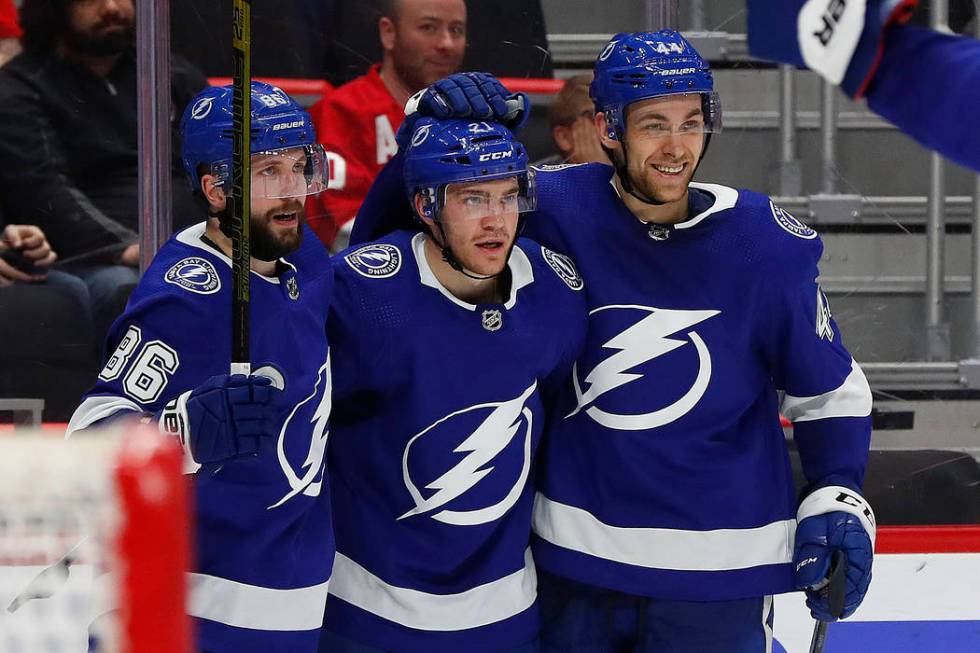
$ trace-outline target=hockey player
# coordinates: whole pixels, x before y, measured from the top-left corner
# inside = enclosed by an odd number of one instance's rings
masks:
[[[589,283],[590,322],[585,348],[572,373],[571,410],[553,415],[545,442],[534,514],[534,555],[540,569],[544,651],[582,652],[602,650],[762,653],[772,645],[772,595],[805,587],[812,614],[830,621],[827,599],[819,591],[836,550],[847,555],[846,617],[860,605],[870,581],[875,526],[872,511],[860,494],[870,440],[871,393],[863,373],[844,347],[826,299],[816,282],[822,246],[816,232],[758,193],[690,181],[713,133],[721,127],[720,106],[707,64],[678,32],[668,31],[615,35],[598,57],[591,93],[596,104],[596,127],[613,165],[560,166],[538,170],[539,203],[528,230],[544,244],[573,253]],[[504,88],[458,76],[416,97],[418,108],[429,113],[511,116]],[[778,411],[791,420],[808,484],[797,499]],[[396,166],[383,173],[364,206],[374,213],[392,192]],[[354,239],[370,229],[368,221],[355,227]]]
[[[535,191],[524,148],[505,127],[492,122],[423,120],[416,124],[406,156],[405,186],[420,228],[401,230],[335,257],[335,292],[328,323],[335,381],[329,466],[338,546],[320,648],[323,653],[535,652],[538,621],[536,574],[529,547],[533,494],[532,461],[544,427],[544,407],[567,377],[584,339],[586,316],[583,282],[570,258],[518,236],[523,213],[534,207]]]
[[[110,333],[107,350],[111,352],[97,382],[72,417],[68,434],[125,415],[144,415],[181,439],[194,486],[196,565],[189,577],[189,614],[195,618],[198,649],[209,652],[299,652],[316,650],[332,559],[332,537],[328,499],[323,476],[330,398],[330,374],[325,322],[332,279],[322,245],[304,225],[303,199],[325,188],[324,157],[306,112],[279,88],[254,81],[251,90],[251,376],[228,375],[231,352],[231,250],[226,200],[231,178],[232,87],[206,88],[190,103],[182,118],[183,161],[192,186],[207,207],[208,220],[174,235],[157,254]]]
[[[748,35],[752,56],[808,67],[842,88],[854,101],[866,97],[869,107],[926,146],[961,164],[980,172],[980,130],[958,128],[965,107],[976,107],[980,102],[980,41],[906,24],[918,0],[869,0],[865,2],[804,2],[800,0],[748,0]],[[938,83],[943,93],[927,92]]]

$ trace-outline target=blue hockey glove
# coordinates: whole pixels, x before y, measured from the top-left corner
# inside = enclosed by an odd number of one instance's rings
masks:
[[[849,617],[863,601],[871,580],[875,527],[873,512],[860,494],[842,486],[829,486],[818,489],[804,499],[798,513],[794,552],[795,586],[806,591],[806,603],[815,619],[822,621],[836,621],[837,615],[831,614],[827,593],[821,591],[826,583],[833,553],[840,550],[845,554],[846,570],[844,609],[839,618]]]
[[[241,456],[257,454],[260,447],[260,439],[274,435],[276,423],[276,411],[270,404],[274,390],[271,379],[263,376],[221,375],[212,377],[196,388],[180,395],[165,406],[157,415],[161,430],[179,437],[188,459],[184,471],[194,471],[202,465],[222,462]]]
[[[835,0],[747,0],[749,52],[755,57],[809,68],[843,89],[854,100],[862,97],[880,62],[885,32],[891,25],[907,22],[919,0],[867,0],[863,2],[847,2]]]
[[[467,72],[453,74],[436,82],[411,97],[405,107],[406,119],[400,127],[396,136],[399,147],[403,149],[407,146],[419,117],[426,116],[442,119],[451,118],[469,118],[501,122],[513,132],[519,132],[527,122],[530,112],[530,101],[525,93],[512,94],[493,76],[487,73]]]

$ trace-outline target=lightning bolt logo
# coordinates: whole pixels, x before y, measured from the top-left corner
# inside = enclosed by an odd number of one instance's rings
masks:
[[[620,430],[643,430],[665,425],[684,415],[699,401],[707,387],[711,374],[711,356],[705,344],[694,330],[686,334],[697,350],[699,358],[699,371],[694,383],[685,395],[666,408],[643,414],[621,415],[604,411],[593,404],[604,394],[644,376],[629,370],[686,345],[689,341],[666,337],[685,330],[720,313],[716,310],[691,311],[662,309],[633,305],[611,305],[592,310],[590,316],[606,310],[644,310],[648,315],[604,343],[603,349],[618,350],[595,366],[584,381],[589,386],[584,392],[579,384],[577,362],[573,368],[573,379],[578,405],[566,418],[571,417],[584,409],[587,415],[604,426]]]
[[[277,445],[277,455],[282,470],[291,488],[278,502],[268,507],[272,509],[278,507],[300,493],[313,497],[320,495],[322,481],[315,480],[322,471],[328,436],[329,417],[332,405],[331,388],[330,353],[328,352],[326,360],[319,370],[317,380],[310,395],[294,407],[284,422],[279,434]],[[318,396],[320,400],[308,423],[313,426],[300,427],[300,433],[310,432],[310,445],[306,458],[301,466],[302,476],[294,470],[285,450],[285,443],[291,422],[301,407]]]
[[[401,252],[396,246],[382,243],[365,246],[343,257],[349,266],[363,276],[371,278],[384,278],[392,276],[397,272],[401,264]]]
[[[526,483],[530,468],[533,421],[531,409],[526,405],[529,398],[536,392],[536,380],[520,395],[508,401],[478,405],[447,415],[411,438],[403,454],[403,478],[416,506],[401,516],[399,520],[436,510],[464,494],[495,469],[491,463],[511,442],[520,430],[524,428],[523,459],[522,469],[517,481],[502,500],[490,506],[470,511],[441,510],[430,516],[437,521],[455,525],[473,525],[491,522],[499,518],[516,503]],[[467,454],[454,466],[424,488],[435,492],[425,499],[411,478],[408,464],[410,451],[417,441],[436,427],[463,413],[492,407],[491,412],[473,432],[453,452]]]

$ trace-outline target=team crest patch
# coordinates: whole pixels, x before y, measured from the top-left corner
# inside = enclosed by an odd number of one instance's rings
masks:
[[[289,298],[294,301],[299,298],[299,292],[298,283],[295,277],[290,276],[286,282],[287,293]]]
[[[793,235],[803,239],[812,239],[818,235],[814,230],[798,219],[783,209],[777,207],[774,203],[770,201],[770,206],[772,214],[777,224],[784,230]]]
[[[502,314],[500,310],[495,309],[491,310],[486,310],[482,312],[482,325],[485,330],[492,332],[498,331],[502,326]]]
[[[542,246],[541,250],[545,260],[549,265],[569,288],[575,291],[581,290],[584,286],[584,282],[572,260],[567,256],[553,251],[547,248]]]
[[[183,288],[189,291],[199,294],[212,294],[220,290],[221,285],[219,276],[211,262],[205,259],[197,257],[187,257],[174,265],[165,273],[165,281]]]
[[[831,322],[832,316],[828,300],[822,290],[818,286],[816,300],[816,333],[819,338],[824,338],[831,342],[834,340],[834,332]]]
[[[562,170],[567,168],[585,165],[584,163],[559,163],[557,164],[538,164],[533,166],[533,169],[548,172]]]
[[[356,271],[363,276],[370,278],[385,278],[393,276],[400,269],[402,258],[400,250],[394,246],[386,244],[374,244],[365,246],[345,256],[345,261]]]

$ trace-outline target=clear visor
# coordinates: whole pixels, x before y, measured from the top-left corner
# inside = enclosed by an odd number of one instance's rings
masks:
[[[635,113],[629,116],[628,123],[630,129],[634,129],[644,137],[664,137],[673,135],[678,136],[721,132],[722,127],[721,106],[717,93],[704,94],[700,93],[664,96],[663,103],[648,103],[632,109]],[[693,105],[686,109],[684,105]]]
[[[437,215],[442,219],[453,219],[476,220],[498,215],[518,214],[536,210],[536,193],[533,171],[527,173],[505,176],[495,179],[451,183],[442,187]]]
[[[268,199],[299,198],[320,193],[328,188],[328,169],[323,145],[318,144],[256,153],[251,156],[251,192],[253,197]],[[230,165],[226,163],[212,165],[212,173],[226,184],[230,179]]]

